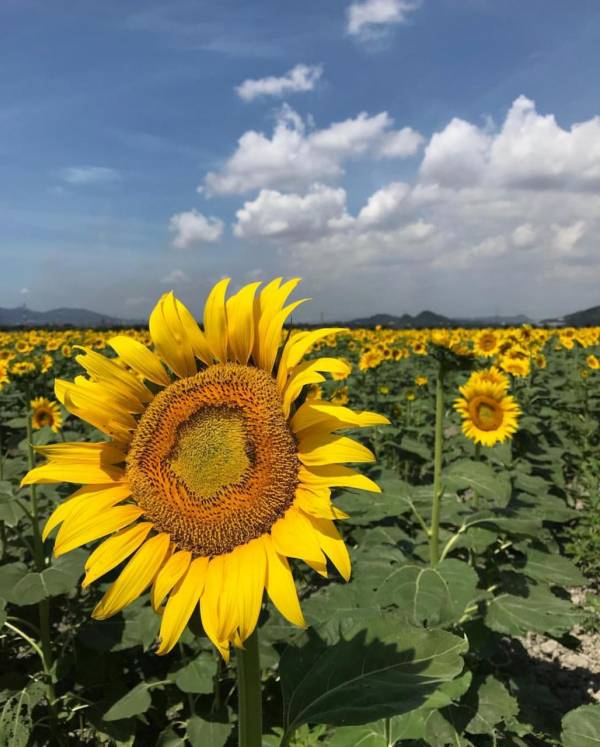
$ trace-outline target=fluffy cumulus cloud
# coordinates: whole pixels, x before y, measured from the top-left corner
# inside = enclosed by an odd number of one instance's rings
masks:
[[[369,38],[379,35],[385,31],[389,26],[406,22],[408,15],[418,7],[418,3],[407,0],[361,0],[350,5],[347,10],[347,34],[363,38]]]
[[[169,229],[174,235],[172,243],[175,248],[182,249],[187,249],[193,246],[216,242],[221,238],[224,228],[224,224],[221,219],[213,217],[208,217],[195,210],[179,213],[171,217]]]
[[[281,97],[293,93],[310,91],[314,89],[323,72],[321,65],[314,65],[298,64],[282,76],[270,76],[258,79],[248,79],[234,89],[238,96],[244,101],[248,102],[260,97]]]
[[[393,129],[393,120],[386,111],[371,116],[364,112],[322,129],[313,128],[286,104],[278,113],[272,136],[251,130],[241,136],[235,151],[220,170],[208,173],[200,190],[209,194],[242,194],[252,190],[273,188],[293,190],[306,188],[313,183],[339,179],[344,173],[344,164],[350,160],[368,157],[381,158],[403,158],[416,154],[423,140],[422,136],[407,126],[398,131]]]
[[[323,296],[343,302],[340,287],[351,287],[358,304],[361,298],[360,284],[368,284],[363,301],[372,310],[415,311],[426,306],[437,310],[465,314],[523,311],[542,316],[597,303],[596,287],[600,279],[600,270],[594,238],[600,230],[600,153],[600,121],[596,118],[566,128],[558,125],[553,115],[539,114],[533,102],[519,96],[498,126],[454,119],[430,137],[413,181],[392,181],[374,190],[355,211],[350,210],[347,192],[341,185],[320,183],[316,179],[338,179],[348,153],[363,153],[369,159],[381,158],[382,145],[391,126],[388,115],[360,116],[311,133],[302,132],[301,140],[308,154],[326,155],[329,169],[307,170],[300,178],[273,188],[262,188],[237,211],[234,235],[255,247],[273,246],[277,260],[291,272],[302,272]],[[574,296],[573,283],[580,289]]]
[[[454,119],[441,131],[433,135],[426,149],[420,173],[424,180],[446,186],[482,186],[529,189],[535,191],[556,189],[575,190],[598,190],[600,186],[600,117],[595,117],[582,123],[573,124],[568,130],[560,126],[553,115],[542,115],[537,112],[534,102],[521,95],[513,103],[501,127],[497,129],[483,128],[460,119]]]

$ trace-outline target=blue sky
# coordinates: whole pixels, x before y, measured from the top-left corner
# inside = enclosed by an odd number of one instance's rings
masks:
[[[197,313],[209,284],[227,274],[239,285],[251,278],[301,274],[314,301],[307,317],[341,318],[377,312],[401,313],[430,308],[445,314],[526,313],[538,318],[600,303],[598,236],[600,178],[600,94],[596,80],[600,61],[600,6],[597,1],[513,0],[306,0],[302,2],[39,2],[6,0],[1,4],[0,113],[0,306],[26,303],[33,309],[75,304],[127,317],[145,317],[159,294],[172,287]],[[249,79],[262,94],[245,99],[235,90]]]

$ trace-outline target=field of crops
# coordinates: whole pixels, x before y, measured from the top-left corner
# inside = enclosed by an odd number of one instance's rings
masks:
[[[146,745],[390,747],[394,745],[559,745],[583,747],[600,743],[599,661],[581,647],[583,635],[594,641],[600,627],[596,594],[600,565],[600,431],[600,328],[469,330],[331,330],[324,333],[283,330],[284,313],[267,335],[255,308],[256,329],[273,341],[269,366],[255,334],[246,347],[240,311],[235,334],[231,322],[236,305],[227,303],[228,320],[214,308],[206,314],[204,336],[177,306],[185,334],[173,349],[154,317],[149,331],[29,330],[0,332],[0,745]],[[255,364],[279,377],[308,489],[296,493],[295,522],[287,534],[273,530],[271,557],[244,555],[236,571],[222,570],[216,581],[178,536],[163,548],[150,523],[140,524],[156,508],[140,487],[139,471],[154,457],[140,441],[142,431],[158,451],[171,414],[161,389],[204,370],[208,354],[212,360]],[[197,459],[216,495],[237,468],[226,457],[238,447],[208,421],[176,434],[184,445],[172,460]],[[566,684],[560,658],[541,665],[528,647],[532,640],[553,642],[581,658],[576,687]],[[79,472],[69,465],[64,444],[81,441]],[[126,468],[100,444],[108,439],[128,453]],[[246,593],[244,583],[260,567],[259,595]],[[120,469],[125,469],[134,488],[118,494]],[[336,453],[332,460],[353,467],[334,467],[320,457],[324,448]],[[138,426],[153,406],[158,413],[145,429]],[[176,558],[189,565],[198,575],[175,570]],[[129,585],[111,586],[125,567]],[[327,442],[314,428],[327,420]],[[221,380],[204,379],[204,388],[224,386]],[[300,604],[290,591],[291,567]],[[226,436],[238,426],[230,413]],[[274,435],[272,453],[285,450]],[[159,355],[144,355],[141,343]]]

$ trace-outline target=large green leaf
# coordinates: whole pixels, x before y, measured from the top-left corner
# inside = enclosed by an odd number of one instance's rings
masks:
[[[290,646],[284,650],[280,663],[280,673],[284,705],[284,726],[288,732],[305,723],[325,723],[338,725],[367,723],[382,718],[401,714],[418,708],[442,685],[454,679],[461,671],[463,664],[461,656],[467,649],[466,641],[444,631],[427,631],[400,624],[392,616],[385,616],[331,645],[310,630],[304,646]]]
[[[472,489],[475,495],[488,501],[493,505],[503,507],[507,505],[511,496],[511,484],[510,479],[506,471],[496,472],[490,465],[480,461],[461,459],[450,465],[443,473],[444,486],[458,492],[468,488]]]
[[[471,566],[464,562],[454,559],[448,559],[434,567],[407,564],[395,568],[382,578],[381,585],[376,597],[377,601],[383,606],[396,605],[399,616],[405,621],[417,626],[422,624],[428,627],[442,627],[454,624],[461,618],[466,608],[477,595],[478,576]]]
[[[83,551],[76,550],[55,560],[52,565],[41,572],[30,572],[20,578],[13,587],[9,600],[20,605],[27,605],[37,603],[43,599],[72,591],[83,572],[83,566],[86,555]]]
[[[582,706],[566,714],[562,721],[562,743],[563,747],[598,747],[600,744],[600,704],[591,704]]]
[[[518,568],[532,579],[558,586],[570,587],[587,585],[588,581],[571,560],[558,554],[552,554],[529,548],[521,548],[526,555],[525,562]]]
[[[169,677],[173,680],[179,689],[187,693],[211,693],[213,690],[213,680],[216,673],[216,667],[217,663],[214,655],[207,652],[199,655],[179,669],[170,673]]]
[[[150,683],[141,682],[125,695],[114,703],[103,715],[104,721],[114,721],[127,718],[141,714],[146,712],[151,704],[151,696],[149,691]]]
[[[466,727],[466,731],[471,734],[486,734],[493,735],[498,724],[509,722],[517,715],[519,708],[517,701],[497,679],[490,675],[476,691],[472,690],[466,700],[466,707],[476,711]]]
[[[513,635],[523,635],[529,631],[544,633],[555,636],[560,636],[567,632],[577,623],[581,620],[582,612],[570,602],[556,596],[545,586],[530,587],[529,596],[518,596],[510,594],[501,594],[493,598],[488,604],[485,620],[487,625],[494,630],[501,633]]]
[[[232,728],[231,724],[205,720],[198,716],[194,716],[187,722],[187,737],[193,747],[224,747]]]

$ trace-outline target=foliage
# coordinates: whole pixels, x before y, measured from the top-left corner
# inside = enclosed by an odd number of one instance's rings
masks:
[[[512,350],[525,350],[529,366],[543,350],[548,365],[511,380],[511,389],[523,412],[515,438],[490,448],[476,448],[460,431],[460,419],[450,405],[472,370],[487,364],[468,355],[476,336],[466,331],[408,332],[358,331],[339,339],[337,351],[354,364],[349,381],[328,381],[310,395],[334,400],[350,396],[350,406],[384,412],[392,423],[368,436],[380,462],[368,472],[384,488],[380,495],[340,489],[335,503],[351,516],[343,526],[354,564],[351,582],[325,581],[305,567],[299,591],[309,630],[294,629],[264,604],[260,634],[266,745],[390,747],[394,745],[592,745],[600,740],[600,706],[585,704],[569,713],[551,689],[535,691],[524,669],[514,664],[510,653],[516,638],[532,632],[563,640],[578,623],[597,628],[598,607],[591,592],[586,610],[572,603],[568,590],[597,582],[600,535],[598,370],[581,377],[587,355],[598,346],[598,332],[525,330],[497,332],[508,348],[497,354],[497,363]],[[226,667],[210,646],[195,618],[178,648],[164,658],[152,654],[159,620],[144,598],[107,621],[93,622],[89,613],[116,573],[85,591],[78,586],[86,551],[51,559],[52,540],[45,542],[41,565],[36,555],[36,513],[42,521],[69,491],[61,487],[18,488],[31,454],[27,437],[27,408],[32,396],[52,396],[52,377],[76,375],[70,347],[80,342],[102,349],[108,337],[93,331],[0,335],[0,351],[9,351],[15,362],[32,361],[33,371],[13,375],[0,393],[0,626],[0,657],[12,664],[0,674],[0,745],[235,745],[236,738],[235,662]],[[439,563],[431,564],[435,381],[441,364],[445,374]],[[30,436],[35,444],[102,437],[65,412],[62,433],[43,427]],[[52,660],[44,660],[44,629],[49,631]],[[45,372],[40,362],[45,354],[53,361]],[[27,352],[16,352],[16,342],[26,342]]]

